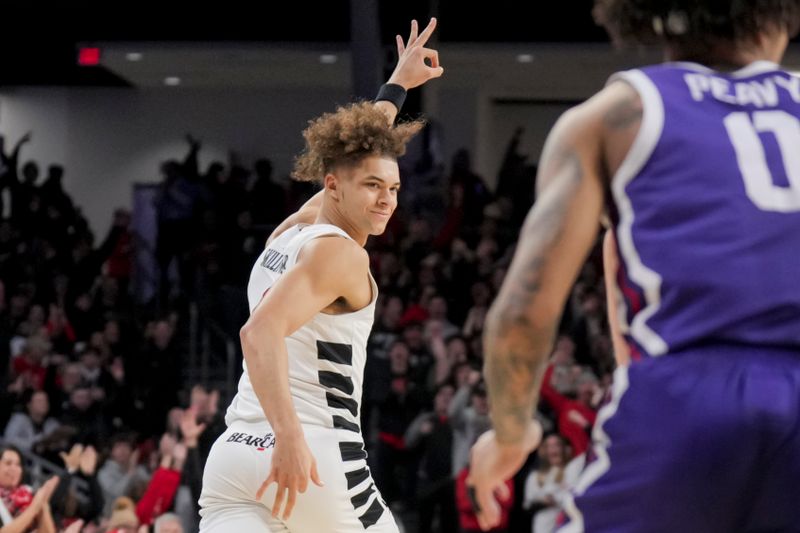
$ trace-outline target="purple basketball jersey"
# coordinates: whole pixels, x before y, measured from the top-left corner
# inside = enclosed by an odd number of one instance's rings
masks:
[[[692,63],[673,63],[620,73],[611,79],[624,79],[638,91],[645,108],[639,134],[611,184],[616,215],[615,230],[621,267],[618,279],[626,307],[620,314],[634,356],[665,354],[701,345],[735,344],[800,348],[800,79],[767,62],[757,62],[739,71],[722,74]]]

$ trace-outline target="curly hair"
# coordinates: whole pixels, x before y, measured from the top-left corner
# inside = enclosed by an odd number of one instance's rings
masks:
[[[597,0],[594,12],[596,21],[605,27],[615,42],[646,44],[667,43],[703,53],[719,41],[740,42],[752,40],[761,32],[785,28],[792,37],[800,30],[800,0]]]
[[[321,182],[326,174],[335,168],[344,165],[355,165],[366,157],[374,155],[397,158],[404,154],[408,141],[424,127],[425,121],[420,119],[392,126],[388,124],[386,115],[371,102],[366,101],[339,107],[332,113],[327,113],[309,122],[309,126],[304,130],[305,148],[295,161],[292,177],[299,181],[312,181]]]

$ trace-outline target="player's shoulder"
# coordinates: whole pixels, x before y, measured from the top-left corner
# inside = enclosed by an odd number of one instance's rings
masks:
[[[319,236],[314,238],[304,245],[298,256],[298,262],[324,267],[327,272],[334,272],[338,275],[346,275],[355,271],[359,272],[369,267],[369,256],[365,249],[353,240],[338,234],[333,234]]]
[[[615,78],[607,85],[583,103],[571,109],[565,120],[575,127],[590,125],[603,129],[616,129],[629,126],[632,122],[640,120],[643,112],[643,104],[639,92],[628,82],[623,78]]]

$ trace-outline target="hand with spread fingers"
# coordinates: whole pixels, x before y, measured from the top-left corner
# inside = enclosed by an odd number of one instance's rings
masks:
[[[312,482],[321,487],[324,485],[318,474],[316,462],[301,432],[298,438],[276,438],[274,452],[271,459],[271,467],[269,475],[257,491],[256,499],[260,501],[269,485],[273,482],[277,484],[276,496],[272,505],[272,516],[276,518],[280,516],[282,520],[288,520],[296,503],[297,493],[304,493],[308,486],[309,477]],[[281,506],[283,506],[283,514],[281,515]]]
[[[467,479],[479,524],[484,531],[500,525],[501,511],[497,498],[505,499],[509,497],[506,480],[514,476],[521,467],[530,453],[539,445],[542,437],[542,429],[538,422],[532,421],[520,443],[502,443],[497,440],[495,432],[491,430],[482,435],[471,449],[470,473]]]
[[[444,70],[439,63],[438,52],[434,49],[425,47],[433,32],[438,22],[432,17],[430,21],[420,34],[416,20],[412,20],[411,29],[408,39],[405,43],[400,35],[396,36],[398,55],[398,62],[388,82],[399,85],[407,90],[421,85],[431,79],[439,77],[443,74]]]

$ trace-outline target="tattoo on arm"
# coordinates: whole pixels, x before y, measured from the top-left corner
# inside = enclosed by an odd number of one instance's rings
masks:
[[[540,176],[544,189],[527,218],[520,234],[514,260],[501,290],[487,318],[484,342],[486,356],[485,371],[495,432],[498,440],[509,444],[521,442],[532,419],[539,392],[540,382],[551,347],[559,318],[545,313],[546,319],[537,318],[534,313],[541,304],[540,298],[543,271],[548,264],[548,255],[561,238],[567,217],[568,206],[583,178],[583,170],[577,153],[571,149],[562,149],[545,160],[546,151]]]
[[[609,109],[603,117],[603,123],[607,128],[615,130],[624,130],[640,123],[643,115],[643,108],[641,100],[636,93],[631,93],[620,99]]]

